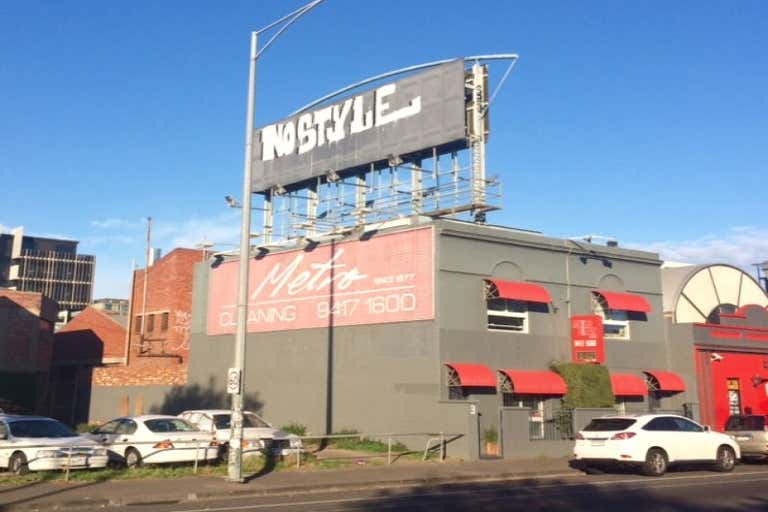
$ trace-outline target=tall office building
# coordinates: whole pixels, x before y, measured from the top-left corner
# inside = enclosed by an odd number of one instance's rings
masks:
[[[57,302],[60,310],[67,318],[72,313],[82,310],[91,302],[95,262],[95,256],[89,255],[77,254],[78,241],[25,236],[22,227],[14,229],[10,234],[0,234],[0,287],[41,293]]]

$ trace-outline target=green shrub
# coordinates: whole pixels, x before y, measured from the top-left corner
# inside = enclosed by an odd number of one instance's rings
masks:
[[[498,433],[495,427],[490,427],[484,431],[484,441],[487,443],[497,443],[498,441]]]
[[[549,366],[552,370],[560,375],[566,383],[568,389],[566,394],[563,398],[563,407],[570,408],[611,408],[615,403],[608,370],[605,366],[593,364],[573,363],[554,362]]]
[[[305,436],[307,432],[306,426],[301,424],[292,422],[288,424],[281,427],[280,428],[282,431],[299,436]]]

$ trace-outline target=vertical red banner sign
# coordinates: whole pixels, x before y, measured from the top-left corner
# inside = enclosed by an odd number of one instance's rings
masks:
[[[602,319],[599,315],[581,315],[571,317],[572,357],[573,362],[582,363],[605,363],[604,335]]]
[[[433,232],[430,227],[387,234],[376,235],[366,241],[356,240],[324,245],[310,250],[292,250],[251,260],[249,272],[248,332],[262,332],[434,319],[434,253]],[[237,319],[236,301],[238,261],[232,261],[211,270],[208,299],[207,332],[211,335],[234,333]]]

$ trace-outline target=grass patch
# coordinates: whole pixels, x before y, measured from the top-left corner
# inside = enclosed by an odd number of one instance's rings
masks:
[[[329,447],[354,451],[365,451],[377,453],[386,453],[388,450],[388,445],[386,441],[375,440],[359,436],[355,437],[341,438],[330,439],[328,445]],[[407,446],[399,442],[395,441],[391,445],[392,452],[405,452],[409,451]],[[342,435],[348,435],[353,436],[360,433],[355,430],[341,430],[335,434]]]

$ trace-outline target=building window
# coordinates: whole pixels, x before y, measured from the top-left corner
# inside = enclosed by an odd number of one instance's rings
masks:
[[[629,316],[627,310],[622,310],[610,309],[604,298],[601,295],[593,294],[592,298],[593,302],[593,309],[595,313],[602,318],[604,334],[605,338],[620,339],[630,339],[630,333]]]
[[[711,311],[707,318],[707,323],[716,324],[721,324],[721,314],[733,315],[737,312],[738,308],[737,306],[732,304],[724,303],[717,306]]]
[[[135,332],[140,333],[142,330],[142,317],[140,316],[136,316],[135,318],[135,322],[134,326]]]
[[[150,332],[154,331],[154,325],[155,315],[151,313],[148,317],[147,326],[147,331]]]
[[[450,400],[467,400],[467,393],[462,385],[458,372],[449,366],[447,369],[447,376],[448,398]]]
[[[169,314],[168,312],[164,312],[161,316],[161,323],[160,328],[161,332],[165,332],[168,330],[169,318]]]
[[[499,330],[526,333],[528,332],[528,310],[527,303],[522,301],[499,298],[490,298],[487,300],[488,316],[488,328],[491,330]]]

